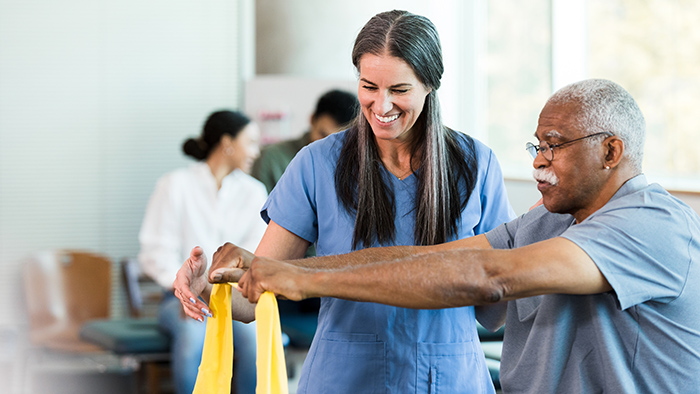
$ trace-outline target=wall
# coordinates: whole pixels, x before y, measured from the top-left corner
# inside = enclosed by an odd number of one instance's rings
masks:
[[[671,194],[678,198],[687,204],[692,208],[700,215],[700,193],[695,192],[679,191],[675,191],[671,190]]]
[[[332,2],[321,0],[256,0],[256,75],[281,74],[307,77],[341,79],[354,78],[354,70],[351,63],[351,51],[354,40],[363,25],[376,13],[393,9],[401,9],[427,16],[437,23],[439,19],[446,19],[447,10],[451,10],[455,2],[451,0],[438,4],[417,0],[362,0],[350,2]]]
[[[30,0],[20,1],[0,0],[0,268],[0,298],[7,302],[6,310],[0,317],[0,325],[21,323],[23,319],[20,293],[21,258],[34,251],[56,248],[88,249],[104,253],[115,259],[138,253],[137,236],[146,203],[157,178],[167,171],[189,163],[182,155],[180,147],[184,138],[198,134],[208,113],[219,108],[240,106],[242,66],[238,51],[245,53],[244,36],[239,33],[239,19],[244,17],[244,1],[212,0],[204,2],[154,0],[145,2],[133,0],[115,2]]]
[[[484,22],[484,1],[443,0],[436,2],[417,0],[361,0],[349,2],[334,2],[319,0],[257,0],[256,5],[256,68],[258,76],[276,75],[327,80],[357,80],[351,61],[351,52],[355,37],[365,23],[373,16],[379,12],[395,9],[405,10],[428,17],[435,24],[441,39],[445,68],[441,88],[437,91],[443,108],[443,121],[449,126],[462,131],[466,131],[483,140],[486,136],[475,134],[483,129],[477,126],[483,119],[484,112],[481,106],[485,100],[479,98],[483,92],[478,78],[479,66],[474,60],[484,38],[478,35],[480,24]]]
[[[258,122],[261,131],[263,143],[270,143],[299,136],[309,129],[310,119],[318,99],[322,94],[332,89],[338,89],[357,94],[357,84],[356,80],[340,79],[332,79],[278,75],[262,75],[246,81],[244,100],[246,113]]]

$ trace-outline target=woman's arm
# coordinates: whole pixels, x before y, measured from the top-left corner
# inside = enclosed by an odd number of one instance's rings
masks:
[[[181,206],[172,176],[164,176],[157,183],[148,203],[138,238],[140,245],[138,260],[143,272],[166,290],[172,290],[173,280],[182,262],[181,248],[182,242],[180,231],[182,225],[181,214]]]

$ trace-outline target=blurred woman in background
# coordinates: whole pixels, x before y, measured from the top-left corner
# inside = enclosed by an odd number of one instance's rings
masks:
[[[267,224],[258,216],[267,196],[265,185],[246,174],[259,154],[259,130],[257,125],[240,112],[218,111],[209,116],[199,137],[187,139],[183,146],[183,153],[199,161],[193,165],[168,173],[159,180],[149,201],[139,237],[141,249],[138,257],[143,271],[166,290],[159,309],[159,323],[172,336],[172,369],[176,392],[189,394],[193,391],[202,353],[206,324],[185,318],[177,298],[173,296],[173,282],[179,268],[194,246],[200,246],[208,253],[212,253],[224,242],[234,240],[254,251],[263,235]],[[234,323],[234,381],[237,394],[253,394],[255,389],[255,373],[256,345],[254,324]]]

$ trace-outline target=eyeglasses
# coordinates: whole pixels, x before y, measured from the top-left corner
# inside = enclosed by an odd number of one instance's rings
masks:
[[[541,141],[539,145],[535,145],[530,142],[526,143],[526,149],[533,159],[537,158],[538,153],[542,153],[543,157],[548,161],[552,161],[554,157],[554,149],[562,147],[585,139],[601,135],[613,136],[612,132],[599,132],[562,143],[558,144],[548,144],[547,142]]]

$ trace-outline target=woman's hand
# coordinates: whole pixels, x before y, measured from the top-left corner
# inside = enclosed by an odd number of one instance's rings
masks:
[[[212,286],[206,279],[207,260],[202,248],[197,246],[192,249],[190,256],[184,263],[177,273],[175,282],[173,283],[174,293],[182,303],[185,314],[190,317],[201,322],[205,316],[211,316],[208,305],[200,300],[199,295],[208,300]]]
[[[210,283],[215,283],[238,282],[243,275],[250,267],[255,255],[250,252],[231,243],[228,242],[218,248],[213,257],[212,265],[210,269],[209,280]]]

